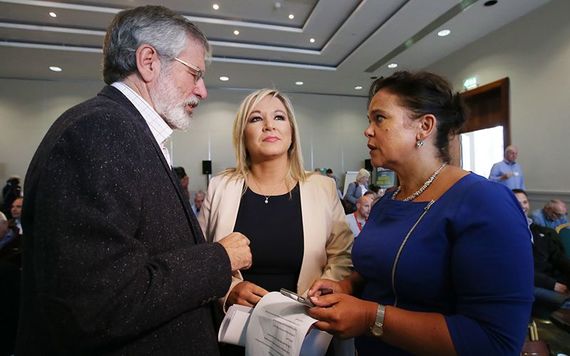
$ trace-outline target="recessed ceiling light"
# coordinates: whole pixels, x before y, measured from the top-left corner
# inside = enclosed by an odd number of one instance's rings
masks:
[[[240,32],[238,30],[234,30],[233,33],[233,34],[237,36],[237,34],[238,36]]]
[[[356,90],[361,90],[364,88],[362,86],[358,85],[353,88]]]
[[[438,32],[438,36],[443,37],[447,36],[452,32],[448,29],[443,29],[445,30],[442,30]]]
[[[496,0],[488,0],[490,1],[486,1],[484,4],[484,6],[489,7],[494,5],[497,4],[498,1]]]
[[[57,72],[61,72],[62,70],[62,68],[57,66],[51,66],[48,68],[52,71]]]
[[[314,38],[310,38],[309,42],[310,40],[310,43],[315,43],[315,39]]]
[[[388,66],[388,68],[392,69],[398,67],[398,64],[396,63],[390,63]]]
[[[292,20],[292,18],[293,20],[295,16],[293,15],[295,14],[289,14],[288,18]]]
[[[294,83],[298,86],[301,86],[305,83],[302,81],[297,81]]]
[[[220,8],[219,5],[214,3],[212,6],[212,7],[214,10],[218,10]]]
[[[57,17],[57,14],[54,12],[49,12],[49,16],[55,18]]]
[[[221,81],[228,81],[229,79],[229,77],[227,76],[220,76],[219,79]]]

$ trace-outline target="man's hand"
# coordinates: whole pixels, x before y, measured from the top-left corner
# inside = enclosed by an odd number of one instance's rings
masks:
[[[251,252],[249,246],[250,241],[242,234],[238,232],[233,232],[219,241],[218,241],[225,249],[230,259],[232,272],[242,269],[247,269],[251,266],[252,262],[252,257]]]
[[[568,289],[568,287],[564,284],[557,282],[556,282],[554,287],[554,291],[555,291],[562,294],[569,294],[570,292]]]

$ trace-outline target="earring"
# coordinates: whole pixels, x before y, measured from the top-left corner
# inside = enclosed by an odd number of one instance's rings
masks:
[[[424,141],[422,140],[417,140],[416,145],[417,148],[419,148],[423,146],[424,145]]]

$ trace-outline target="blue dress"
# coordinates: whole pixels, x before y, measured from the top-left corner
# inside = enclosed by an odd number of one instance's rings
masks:
[[[432,205],[425,202],[404,202],[390,199],[393,193],[388,193],[373,207],[369,219],[353,246],[353,261],[355,269],[366,282],[360,298],[413,311],[440,313],[444,315],[455,349],[459,355],[518,355],[523,344],[530,316],[533,297],[533,267],[531,238],[526,219],[515,197],[506,187],[472,173],[463,177]],[[359,355],[403,355],[407,353],[371,336],[362,336],[355,340]],[[396,262],[396,257],[405,237],[427,207],[427,212],[406,241]]]

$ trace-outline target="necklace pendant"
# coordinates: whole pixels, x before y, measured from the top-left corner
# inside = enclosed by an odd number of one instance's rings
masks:
[[[264,200],[265,204],[267,204],[269,203],[269,198],[267,195],[265,198],[265,202]]]

